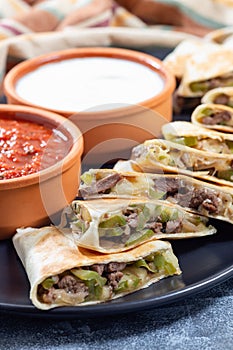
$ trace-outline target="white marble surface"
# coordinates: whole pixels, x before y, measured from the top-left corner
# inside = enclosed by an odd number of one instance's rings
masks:
[[[233,277],[227,281],[211,289],[180,301],[144,312],[119,315],[95,319],[65,319],[55,320],[21,317],[4,312],[0,313],[0,349],[8,349],[17,350],[22,349],[49,350],[62,349],[75,350],[80,349],[87,350],[94,349],[98,350],[117,349],[125,350],[132,349],[157,349],[161,350],[184,349],[197,350],[201,349],[214,350],[233,350]]]

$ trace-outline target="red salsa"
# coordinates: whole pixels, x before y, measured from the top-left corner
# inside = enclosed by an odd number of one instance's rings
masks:
[[[71,147],[67,137],[59,131],[50,129],[42,125],[29,121],[0,118],[0,179],[11,179],[35,173],[52,165],[64,158],[69,151]]]

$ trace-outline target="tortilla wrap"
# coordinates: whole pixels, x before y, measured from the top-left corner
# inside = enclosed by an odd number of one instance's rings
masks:
[[[118,298],[148,286],[164,277],[181,274],[177,259],[172,250],[170,243],[163,241],[151,241],[125,253],[109,255],[100,254],[77,247],[75,242],[59,231],[57,228],[51,226],[38,229],[32,228],[18,229],[16,234],[13,238],[13,244],[23,264],[30,282],[30,298],[33,304],[39,309],[46,310],[61,306],[78,306],[94,304]]]
[[[212,226],[207,226],[208,218],[190,213],[180,207],[165,201],[151,200],[143,198],[113,199],[106,199],[105,198],[87,201],[76,200],[68,207],[63,212],[60,229],[64,229],[68,227],[67,231],[71,228],[72,235],[77,245],[104,253],[114,253],[128,250],[153,239],[180,239],[198,237],[209,235],[216,233],[216,229]]]
[[[225,44],[228,39],[228,38],[232,37],[233,33],[233,27],[231,26],[226,26],[228,27],[223,27],[219,29],[214,30],[210,32],[205,35],[205,41],[206,41],[217,44],[225,45]],[[230,0],[219,0],[222,2],[227,2],[232,5],[232,1]]]
[[[228,48],[232,49],[233,43],[233,34],[232,34],[228,36],[227,36],[224,41],[223,44],[224,47],[228,47]]]
[[[221,88],[216,88],[209,91],[202,97],[201,101],[203,104],[207,103],[211,103],[225,105],[229,107],[233,108],[233,87],[219,87]]]
[[[190,39],[184,40],[176,46],[176,48],[169,54],[165,57],[163,61],[166,67],[171,70],[178,80],[181,80],[184,74],[185,70],[186,62],[195,54],[200,52],[206,52],[206,54],[213,51],[219,50],[219,45],[209,42],[204,41],[201,39],[196,38],[194,39]]]
[[[216,87],[233,86],[233,50],[226,48],[221,47],[217,50],[211,51],[210,49],[209,53],[203,50],[200,51],[189,58],[185,66],[185,70],[180,84],[178,88],[178,95],[185,97],[201,97],[208,91]]]
[[[233,187],[219,186],[205,182],[183,175],[140,173],[131,170],[127,172],[110,169],[91,169],[81,176],[80,194],[86,199],[93,199],[101,196],[107,198],[119,198],[142,197],[153,199],[165,200],[198,214],[229,222],[233,224]]]
[[[195,108],[191,116],[191,120],[193,124],[218,131],[222,132],[231,133],[233,132],[233,108],[219,104],[206,103],[208,104],[202,104]]]
[[[233,187],[233,171],[232,167],[233,155],[212,153],[194,149],[186,146],[165,140],[159,139],[151,139],[153,140],[148,140],[141,144],[133,148],[131,158],[134,162],[133,167],[136,162],[136,168],[140,169],[144,172],[153,173],[178,173],[227,186]]]
[[[181,144],[196,149],[212,153],[224,154],[233,155],[233,134],[228,134],[215,131],[205,128],[199,126],[188,122],[177,121],[177,122],[168,123],[162,126],[162,134],[166,140]]]

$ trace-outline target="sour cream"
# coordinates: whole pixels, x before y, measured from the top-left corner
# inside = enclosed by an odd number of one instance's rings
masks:
[[[155,96],[163,90],[164,82],[158,73],[146,66],[129,60],[103,57],[90,57],[86,58],[75,58],[46,64],[20,78],[17,83],[16,87],[16,91],[19,96],[27,101],[45,108],[66,111],[109,110],[116,108],[116,104],[136,104]]]

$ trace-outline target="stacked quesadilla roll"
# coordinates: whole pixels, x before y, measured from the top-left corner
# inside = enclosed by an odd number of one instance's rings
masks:
[[[178,86],[174,94],[173,107],[174,112],[178,114],[183,110],[187,110],[195,108],[200,104],[203,97],[207,92],[213,89],[223,87],[233,87],[233,50],[230,48],[211,43],[190,41],[191,42],[182,42],[171,54],[166,57],[164,61],[167,67],[172,70],[179,80],[177,84]]]
[[[204,105],[204,103],[209,103],[225,105],[233,108],[233,87],[220,87],[208,91],[202,98],[201,101]]]
[[[164,65],[173,73],[179,83],[181,81],[185,73],[186,66],[187,62],[191,59],[193,55],[197,54],[204,53],[208,55],[210,52],[214,52],[218,51],[220,47],[215,43],[204,41],[200,38],[193,39],[189,39],[183,40],[175,47],[173,51],[166,56],[163,61]]]
[[[68,224],[72,231],[73,239],[78,243],[76,245],[104,253],[116,253],[132,249],[141,244],[154,239],[177,239],[199,237],[216,233],[216,229],[211,226],[207,226],[208,219],[206,217],[191,213],[174,204],[168,202],[152,200],[140,198],[128,198],[118,199],[101,199],[85,201],[79,200],[73,201],[71,205],[63,213],[66,217]]]
[[[233,108],[221,104],[207,103],[206,104],[202,104],[195,108],[191,116],[191,120],[193,124],[211,129],[222,132],[233,133]]]
[[[198,178],[202,180],[220,184],[223,185],[233,187],[233,170],[232,166],[233,160],[233,156],[229,154],[221,154],[203,151],[189,147],[184,145],[161,139],[151,139],[133,148],[130,161],[121,162],[114,167],[117,170],[121,170],[129,168],[145,172],[154,173],[178,173]]]
[[[228,222],[233,223],[233,188],[201,181],[185,175],[141,173],[132,170],[127,172],[110,169],[91,169],[82,175],[82,181],[80,187],[80,196],[86,199],[105,198],[109,197],[114,198],[144,197],[146,198],[167,201],[184,208],[189,211],[198,214]]]
[[[192,148],[204,151],[211,153],[226,154],[233,156],[233,134],[228,134],[214,131],[206,128],[200,127],[194,124],[187,122],[178,121],[165,124],[162,128],[162,134],[166,140],[185,145]]]
[[[26,270],[31,287],[30,290],[30,298],[33,304],[39,309],[46,310],[61,306],[78,306],[94,304],[115,299],[138,290],[145,288],[159,280],[168,276],[177,275],[181,274],[178,261],[172,250],[170,243],[162,241],[154,241],[143,244],[132,250],[115,254],[103,254],[81,248],[77,246],[74,240],[54,227],[50,226],[38,229],[34,228],[30,228],[18,229],[13,239],[13,243],[18,254]]]
[[[233,51],[225,47],[220,47],[216,50],[202,51],[195,54],[186,62],[184,73],[180,84],[178,90],[178,94],[185,97],[202,97],[208,91],[214,88],[220,87],[224,87],[233,86]]]

